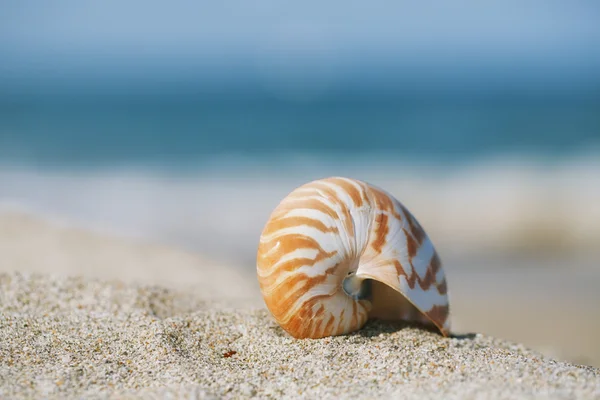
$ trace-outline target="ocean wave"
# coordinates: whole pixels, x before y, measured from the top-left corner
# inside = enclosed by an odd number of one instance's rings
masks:
[[[333,175],[343,175],[365,180],[391,192],[416,215],[442,254],[463,255],[522,253],[544,256],[560,253],[597,253],[600,240],[600,157],[594,155],[551,163],[519,157],[482,161],[456,167],[423,165],[373,159],[332,163],[325,159],[297,157],[283,166],[244,162],[238,159],[224,159],[210,166],[184,173],[152,168],[126,168],[86,170],[46,169],[5,165],[0,172],[0,204],[3,210],[17,210],[35,213],[102,231],[164,242],[200,251],[215,257],[252,263],[260,232],[271,211],[286,194],[305,181]]]

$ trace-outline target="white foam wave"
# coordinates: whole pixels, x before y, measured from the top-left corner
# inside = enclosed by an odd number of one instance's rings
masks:
[[[567,161],[550,165],[525,159],[504,159],[454,168],[446,168],[390,163],[344,165],[301,163],[287,172],[258,165],[217,173],[214,168],[184,175],[175,175],[154,170],[130,169],[84,171],[38,170],[26,167],[13,168],[6,166],[0,171],[0,203],[4,209],[24,209],[100,230],[175,244],[208,253],[213,256],[252,264],[260,232],[271,211],[289,191],[309,180],[331,175],[344,175],[366,180],[391,192],[416,215],[442,254],[474,254],[496,252],[530,252],[537,254],[552,252],[598,252],[600,240],[600,156]]]

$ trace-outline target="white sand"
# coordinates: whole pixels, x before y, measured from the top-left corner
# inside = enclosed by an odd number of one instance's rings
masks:
[[[72,228],[58,227],[21,214],[0,214],[0,394],[0,398],[266,398],[600,398],[600,370],[552,360],[517,344],[483,335],[471,335],[445,339],[434,333],[400,324],[385,325],[373,323],[354,335],[318,340],[294,340],[282,331],[262,308],[254,277],[198,256],[166,247],[107,237]],[[473,302],[464,293],[454,297],[463,322]],[[568,333],[571,327],[557,320],[556,328]],[[579,341],[579,331],[572,331],[572,341]],[[469,285],[456,283],[463,293]],[[475,316],[486,315],[472,310]]]
[[[66,225],[58,221],[49,221],[25,213],[7,212],[0,212],[0,272],[17,271],[35,273],[48,273],[64,276],[79,276],[139,283],[154,284],[196,291],[200,297],[208,299],[225,297],[231,300],[253,301],[255,306],[261,304],[254,276],[249,276],[220,263],[203,258],[198,255],[161,245],[139,241],[128,238],[119,238],[89,231]]]
[[[295,340],[283,332],[263,310],[229,309],[225,305],[206,302],[185,294],[154,287],[108,283],[78,278],[54,279],[44,275],[5,274],[0,276],[1,305],[0,310],[0,394],[4,398],[133,398],[170,395],[227,398],[265,397],[340,398],[377,398],[392,396],[396,398],[600,398],[600,370],[550,360],[519,345],[479,335],[445,339],[438,334],[399,324],[371,324],[357,334],[320,340]]]

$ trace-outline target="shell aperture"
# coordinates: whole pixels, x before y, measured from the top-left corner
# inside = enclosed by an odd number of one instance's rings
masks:
[[[434,326],[446,337],[450,330],[449,307],[446,280],[440,259],[425,231],[410,212],[395,198],[380,188],[358,180],[339,177],[331,177],[310,182],[298,187],[282,200],[272,213],[261,234],[257,256],[257,277],[265,304],[279,325],[295,338],[316,338],[346,334],[360,329],[369,318],[416,321]]]

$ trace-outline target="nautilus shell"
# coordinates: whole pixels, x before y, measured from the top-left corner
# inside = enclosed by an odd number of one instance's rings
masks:
[[[309,182],[292,191],[273,211],[262,232],[257,255],[257,276],[265,304],[279,325],[292,336],[298,338],[316,338],[346,334],[361,329],[369,318],[415,321],[435,327],[445,336],[449,335],[450,325],[446,278],[437,252],[423,229],[412,214],[395,198],[380,188],[359,180],[336,177]]]

